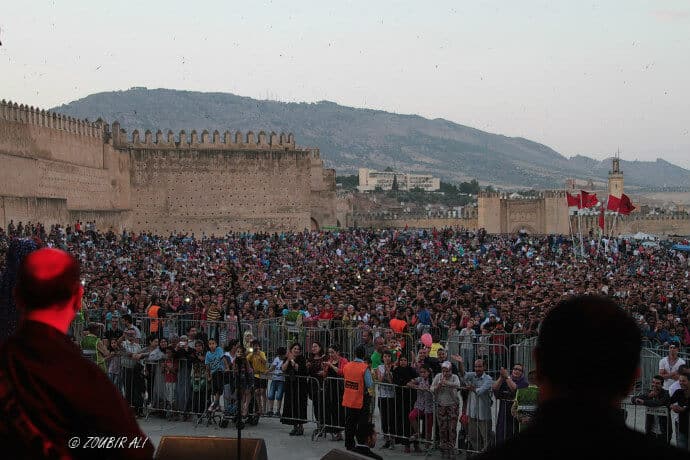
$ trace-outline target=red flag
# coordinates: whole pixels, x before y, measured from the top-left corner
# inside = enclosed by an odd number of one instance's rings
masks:
[[[601,229],[603,231],[605,227],[605,210],[603,206],[602,205],[598,221],[599,226]]]
[[[623,194],[621,196],[621,201],[619,206],[619,210],[620,214],[627,215],[629,215],[635,208],[630,199],[627,195]]]
[[[566,191],[566,195],[568,207],[578,207],[579,209],[579,197],[573,195]]]
[[[618,212],[620,207],[621,201],[621,199],[611,195],[608,196],[607,206],[607,210]]]
[[[598,199],[595,193],[591,194],[581,189],[580,202],[580,208],[590,208],[596,206]]]

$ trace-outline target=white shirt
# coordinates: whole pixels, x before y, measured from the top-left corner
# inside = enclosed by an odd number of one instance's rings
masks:
[[[685,361],[679,357],[676,361],[672,367],[669,362],[668,357],[665,357],[660,360],[659,365],[659,370],[665,369],[669,373],[677,372],[679,367],[685,364]],[[663,388],[669,391],[671,386],[675,381],[675,380],[671,378],[664,379]]]

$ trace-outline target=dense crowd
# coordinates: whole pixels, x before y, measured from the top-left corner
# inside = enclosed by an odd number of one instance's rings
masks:
[[[311,399],[317,419],[327,426],[343,426],[337,415],[316,406],[329,403],[328,396],[316,398],[309,379],[295,387],[284,376],[297,375],[321,381],[340,375],[345,362],[353,359],[338,341],[313,340],[294,344],[287,340],[268,354],[260,349],[264,344],[250,333],[240,337],[235,328],[238,321],[247,324],[284,320],[303,328],[320,325],[358,330],[357,343],[365,347],[374,380],[412,389],[402,409],[409,420],[402,437],[415,439],[414,426],[430,414],[430,401],[425,395],[446,368],[474,390],[488,386],[499,400],[512,401],[517,390],[530,386],[521,364],[507,357],[489,375],[484,372],[485,360],[472,345],[484,337],[507,335],[535,335],[547,310],[569,295],[591,293],[611,296],[634,316],[649,347],[690,346],[689,259],[686,254],[661,247],[645,247],[634,240],[589,238],[584,257],[568,236],[494,235],[464,229],[402,230],[353,230],[270,234],[184,235],[157,236],[149,233],[99,232],[93,222],[66,227],[12,222],[0,235],[0,251],[5,252],[17,238],[32,238],[36,244],[61,248],[75,255],[82,265],[85,309],[77,322],[75,341],[96,353],[97,363],[111,376],[137,410],[145,410],[144,394],[163,411],[177,407],[182,417],[219,406],[238,369],[245,393],[236,401],[223,403],[247,416],[256,410],[265,415],[280,414],[296,435],[303,433],[307,399]],[[377,393],[383,424],[393,417],[384,398],[396,396],[385,391]],[[471,405],[477,412],[463,415],[486,423],[486,401]],[[418,339],[429,332],[433,343],[423,346]],[[320,389],[337,398],[340,386]],[[162,318],[181,319],[169,330]],[[499,407],[505,420],[512,407]],[[389,436],[385,443],[393,444],[396,436]],[[496,430],[514,430],[504,425]],[[480,424],[475,430],[490,429]]]

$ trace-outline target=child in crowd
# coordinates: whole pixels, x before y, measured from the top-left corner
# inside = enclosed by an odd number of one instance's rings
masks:
[[[427,442],[430,442],[433,422],[433,396],[430,390],[431,380],[431,371],[428,366],[424,365],[419,368],[420,376],[409,382],[408,386],[417,390],[417,398],[412,411],[408,414],[412,431],[411,441],[414,441],[414,447],[416,452],[420,451],[418,442],[416,441],[419,435],[419,421],[423,416],[424,424],[424,430]]]
[[[209,380],[208,372],[203,362],[204,361],[195,361],[192,366],[192,373],[191,377],[192,385],[192,407],[191,411],[198,414],[202,412],[206,409],[208,403],[207,392],[207,383]]]
[[[277,355],[272,362],[267,372],[271,377],[271,381],[268,394],[268,409],[267,416],[277,415],[281,413],[281,406],[284,389],[284,377],[282,367],[285,361],[287,352],[286,347],[279,347],[277,350]]]
[[[121,385],[120,373],[121,365],[121,351],[119,345],[118,339],[111,339],[109,342],[109,347],[108,347],[110,354],[106,359],[107,364],[108,368],[108,375],[111,381],[120,391],[122,390]]]
[[[166,356],[163,363],[163,368],[165,383],[165,391],[167,415],[167,420],[172,420],[176,402],[176,396],[177,376],[179,367],[179,363],[174,357],[174,350],[171,348],[167,348],[166,352]]]

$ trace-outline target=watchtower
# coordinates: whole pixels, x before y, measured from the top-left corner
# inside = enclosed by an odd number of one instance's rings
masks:
[[[620,169],[620,150],[618,150],[615,157],[612,160],[612,170],[609,171],[608,178],[608,194],[620,198],[623,192],[624,181],[623,174]]]

